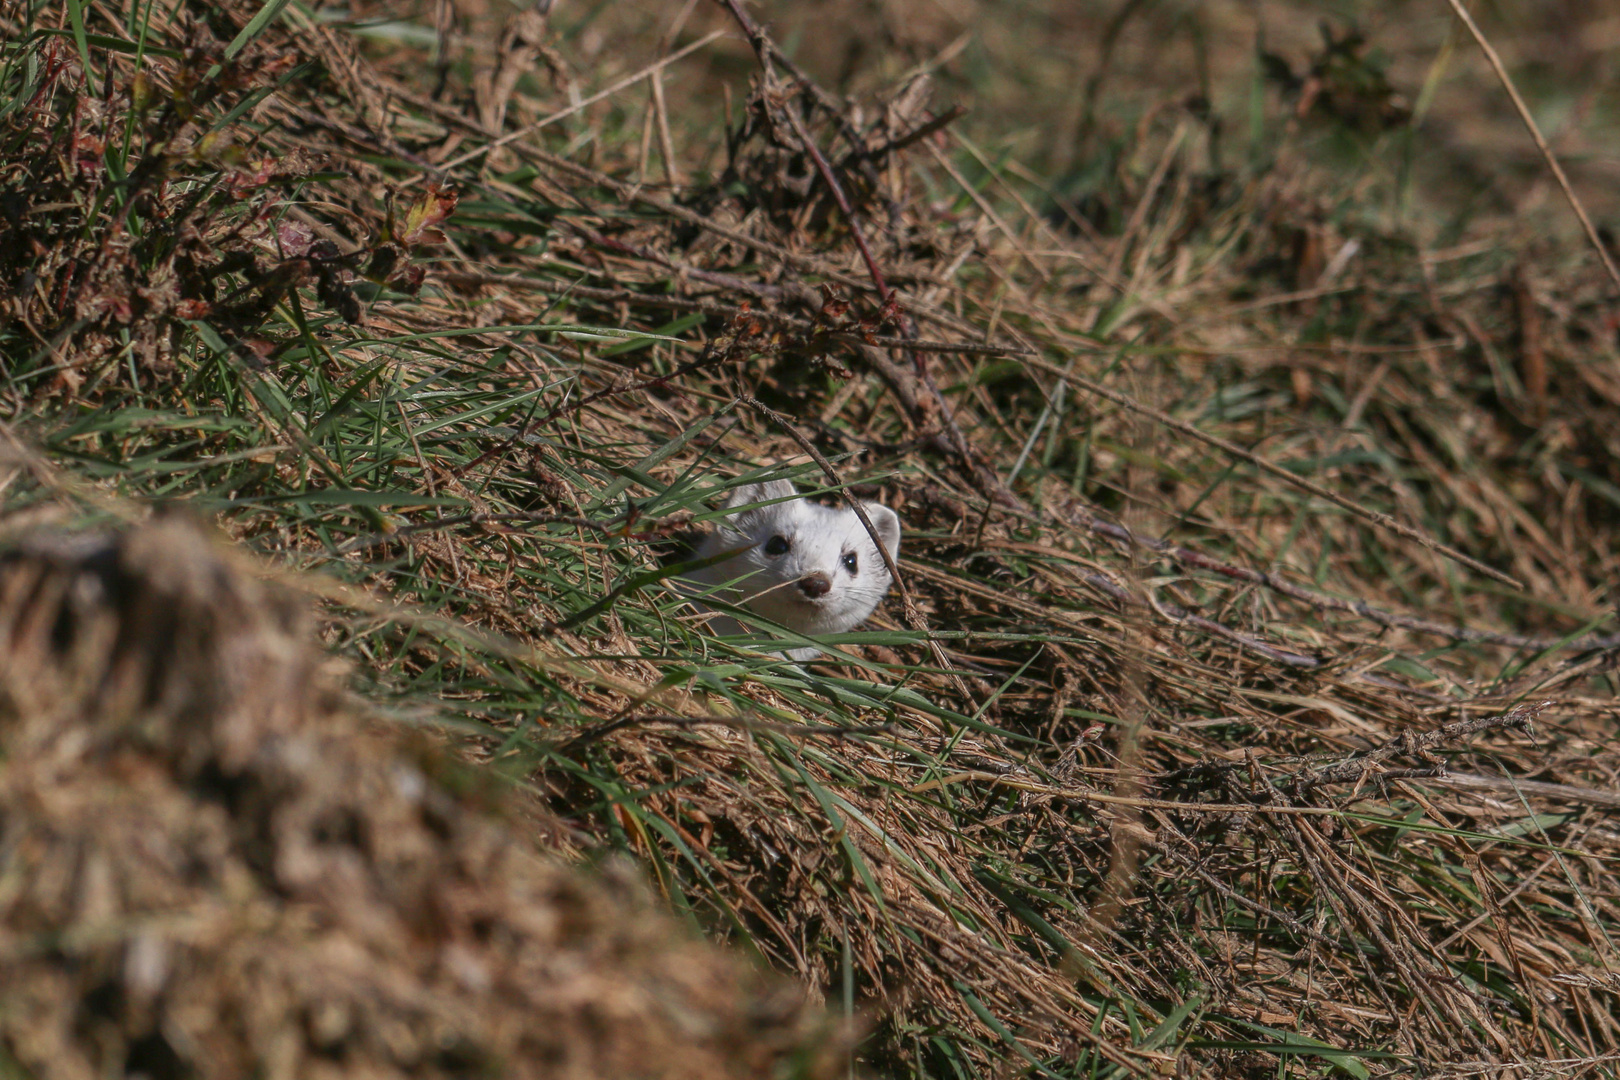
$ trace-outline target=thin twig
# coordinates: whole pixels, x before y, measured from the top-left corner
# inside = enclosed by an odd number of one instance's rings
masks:
[[[527,435],[543,427],[567,411],[575,412],[597,401],[637,392],[665,387],[672,381],[707,367],[735,359],[731,351],[714,348],[712,340],[699,357],[665,374],[627,385],[607,387],[572,401],[565,400],[540,417],[519,426],[510,437],[472,461],[455,468],[450,475],[460,479],[506,451]]]
[[[866,240],[859,215],[844,192],[830,165],[792,106],[788,104],[782,110],[844,215],[852,237],[865,263],[879,297],[886,303],[891,299],[891,293],[880,268]]]
[[[1334,504],[1355,516],[1394,533],[1520,591],[1525,587],[1518,580],[1381,512],[1369,509],[1338,493],[1272,462],[1227,440],[1207,433],[1193,425],[1176,419],[1163,411],[1141,403],[1127,395],[1057,366],[1036,358],[1027,358],[1026,364],[1073,383],[1102,398],[1206,444],[1275,476],[1298,488]]]
[[[943,152],[930,142],[926,147],[937,162],[994,226],[1005,236],[1016,252],[1031,268],[1044,284],[1050,281],[1051,273],[1039,264],[1032,254],[976,187],[969,182]]]
[[[968,108],[956,104],[939,115],[902,134],[871,148],[867,153],[873,157],[879,157],[900,151],[942,130],[958,119],[967,114]]]
[[[699,311],[722,317],[746,316],[812,333],[817,333],[842,344],[908,349],[949,355],[1024,356],[1034,355],[1034,351],[1025,347],[912,339],[880,335],[868,335],[862,331],[829,329],[805,318],[780,311],[723,304],[708,300],[626,289],[606,289],[529,277],[471,272],[451,271],[434,274],[435,279],[455,285],[492,285],[537,291],[560,296],[573,296],[608,304],[628,303],[680,311]]]
[[[1291,667],[1312,669],[1324,666],[1324,661],[1302,654],[1282,649],[1239,632],[1207,618],[1188,611],[1176,604],[1158,599],[1146,593],[1140,596],[1097,573],[1086,573],[1081,579],[1124,605],[1150,608],[1172,625],[1182,625],[1214,635],[1275,662]]]
[[[717,30],[633,74],[619,80],[597,93],[574,104],[497,138],[439,166],[428,166],[439,174],[443,174],[523,137],[564,119],[655,74],[726,34]],[[399,186],[406,187],[426,177],[424,173],[403,182]]]
[[[668,116],[668,111],[662,78],[662,71],[653,74],[649,80],[652,92],[652,103],[659,143],[660,152],[666,180],[671,187],[679,186],[681,182]]]
[[[1540,131],[1499,56],[1464,5],[1458,0],[1448,0],[1453,10],[1479,45],[1510,98],[1519,115],[1579,220],[1588,240],[1599,256],[1612,282],[1620,290],[1620,271],[1598,233],[1584,207],[1574,191],[1561,165]]]
[[[1434,621],[1373,607],[1364,601],[1345,599],[1310,590],[1272,573],[1228,563],[1161,538],[1142,536],[1122,525],[1101,518],[1086,508],[1071,506],[1057,512],[1067,524],[1154,552],[1179,564],[1271,590],[1323,610],[1343,612],[1382,625],[1474,644],[1491,644],[1532,651],[1563,650],[1606,650],[1620,648],[1620,635],[1590,636],[1576,638],[1514,634]]]
[[[792,737],[824,736],[838,739],[893,734],[896,728],[891,724],[840,726],[777,722],[757,718],[712,716],[691,717],[672,714],[621,717],[590,726],[556,746],[556,752],[563,753],[600,740],[610,734],[626,729],[657,724],[681,727],[717,726],[745,732],[761,730]]]
[[[1529,728],[1554,702],[1549,699],[1532,704],[1528,703],[1500,715],[1458,720],[1421,734],[1406,732],[1373,749],[1357,753],[1336,763],[1309,770],[1273,782],[1276,786],[1303,789],[1328,784],[1360,781],[1383,762],[1402,754],[1424,754],[1434,747],[1489,729],[1512,727]]]
[[[691,522],[685,518],[656,523],[649,528],[631,532],[627,518],[612,522],[600,522],[580,517],[526,512],[492,513],[481,512],[449,517],[438,517],[428,521],[401,526],[392,530],[365,535],[331,549],[329,555],[341,556],[391,543],[419,533],[445,530],[466,525],[479,526],[493,524],[552,524],[567,525],[587,530],[602,537],[641,541],[656,539],[667,536],[688,526]]]
[[[1079,802],[1181,813],[1272,815],[1282,817],[1343,817],[1347,811],[1339,807],[1291,805],[1283,802],[1223,803],[1180,801],[1085,790],[1042,783],[984,770],[964,770],[916,784],[906,790],[915,795],[965,782],[986,783],[1028,793]]]
[[[1513,776],[1496,776],[1445,772],[1426,779],[1427,783],[1455,789],[1514,795],[1602,807],[1606,809],[1620,809],[1620,792],[1553,782],[1528,780]]]

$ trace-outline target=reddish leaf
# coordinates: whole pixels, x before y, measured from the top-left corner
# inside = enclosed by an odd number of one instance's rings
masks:
[[[308,254],[315,241],[315,233],[311,227],[301,222],[289,220],[285,220],[277,226],[277,238],[280,249],[283,255],[290,258],[299,258]]]
[[[835,357],[829,354],[824,354],[818,358],[825,368],[837,377],[844,379],[851,379],[855,374]]]
[[[119,291],[102,294],[91,298],[83,307],[92,313],[109,317],[115,322],[125,325],[129,324],[134,314],[127,294]]]
[[[447,237],[435,227],[450,217],[459,201],[459,193],[453,188],[431,185],[409,205],[402,223],[390,223],[393,240],[407,247],[423,244],[444,243]]]
[[[843,300],[836,288],[825,282],[819,285],[824,301],[821,310],[821,314],[834,321],[839,319],[849,311],[851,306],[849,302]]]
[[[395,289],[413,296],[417,295],[425,278],[425,270],[420,265],[409,265],[391,279],[388,284]]]
[[[263,370],[277,350],[277,343],[258,337],[250,337],[237,342],[235,350],[236,354],[247,363],[249,367],[258,370]]]
[[[274,164],[268,159],[262,159],[256,167],[235,169],[228,173],[225,179],[225,183],[232,196],[237,199],[242,199],[255,188],[261,187],[269,182]]]
[[[105,148],[102,139],[87,133],[75,133],[72,140],[75,165],[79,172],[85,174],[92,174],[102,168]]]

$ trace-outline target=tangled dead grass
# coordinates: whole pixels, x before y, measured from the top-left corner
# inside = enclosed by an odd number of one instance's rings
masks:
[[[515,815],[497,788],[422,739],[403,738],[362,717],[334,686],[299,605],[220,551],[194,524],[172,517],[117,535],[39,535],[14,546],[0,565],[0,878],[10,883],[0,901],[0,1033],[8,1068],[39,1076],[269,1076],[760,1077],[793,1065],[795,1075],[820,1075],[838,1055],[799,991],[698,940],[661,910],[625,867],[590,876],[539,856],[535,842],[559,826],[531,813]]]
[[[1208,102],[1161,102],[1123,134],[1106,176],[1078,201],[958,140],[917,81],[854,107],[802,78],[756,27],[757,70],[704,169],[688,158],[678,187],[649,184],[655,147],[676,154],[660,90],[639,114],[586,101],[564,38],[530,18],[483,24],[495,47],[464,89],[395,23],[310,21],[296,8],[231,52],[257,8],[234,3],[148,24],[154,116],[104,165],[137,96],[129,51],[97,54],[107,101],[91,110],[65,34],[25,38],[41,62],[14,79],[9,146],[38,164],[8,173],[9,229],[57,253],[30,262],[38,289],[7,294],[15,416],[47,455],[10,458],[12,516],[105,511],[104,490],[194,499],[240,540],[348,583],[324,585],[326,634],[371,693],[405,711],[435,699],[471,754],[522,777],[577,844],[634,851],[674,907],[877,1023],[866,1061],[900,1076],[975,1075],[1024,1066],[1048,1075],[1272,1075],[1287,1067],[1519,1075],[1527,1068],[1600,1069],[1618,1051],[1607,921],[1615,903],[1613,632],[1620,350],[1605,283],[1590,261],[1560,247],[1519,255],[1493,233],[1441,240],[1378,213],[1382,160],[1342,182],[1310,163],[1312,123],[1405,124],[1385,82],[1317,86],[1333,107],[1317,118],[1291,84],[1249,171],[1223,166]],[[907,521],[902,592],[837,661],[803,673],[698,633],[659,585],[667,539],[705,514],[726,477],[776,471],[888,501]],[[168,306],[97,304],[105,281],[141,282],[176,265]],[[1359,73],[1357,50],[1333,38],[1309,78]],[[213,130],[234,132],[230,158],[197,149]],[[672,32],[656,63],[697,43]],[[232,88],[204,99],[216,63]]]

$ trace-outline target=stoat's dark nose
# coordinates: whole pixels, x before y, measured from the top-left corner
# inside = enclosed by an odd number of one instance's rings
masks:
[[[807,575],[800,579],[798,583],[799,587],[806,596],[812,599],[818,599],[830,592],[832,585],[830,577],[824,573],[816,572]]]

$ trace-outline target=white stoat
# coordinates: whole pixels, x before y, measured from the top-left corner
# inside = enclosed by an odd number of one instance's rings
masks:
[[[810,635],[844,633],[868,617],[889,589],[892,579],[882,555],[856,514],[847,506],[829,507],[801,498],[791,481],[777,480],[735,488],[723,509],[727,510],[772,499],[792,500],[744,510],[722,519],[696,550],[696,558],[709,558],[733,549],[744,549],[733,557],[691,573],[691,579],[715,587],[709,594],[755,613],[776,624]],[[898,558],[901,527],[896,512],[880,504],[864,503],[864,509],[891,560]],[[713,629],[722,634],[741,633],[733,619],[715,619]],[[820,651],[813,648],[786,649],[786,655],[793,660],[812,659]]]

